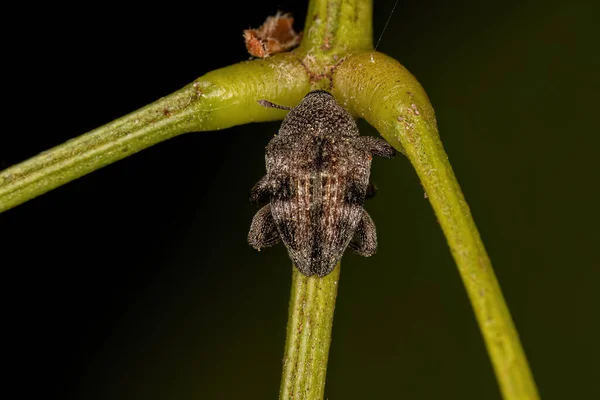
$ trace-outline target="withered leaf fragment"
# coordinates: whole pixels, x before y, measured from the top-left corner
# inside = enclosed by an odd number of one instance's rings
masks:
[[[249,53],[255,57],[264,58],[277,53],[287,51],[298,45],[300,42],[302,34],[297,34],[293,28],[293,17],[288,13],[282,14],[280,11],[274,16],[269,16],[261,27],[257,29],[244,30],[244,40]]]

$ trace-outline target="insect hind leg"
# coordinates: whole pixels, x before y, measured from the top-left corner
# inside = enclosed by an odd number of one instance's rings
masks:
[[[367,257],[375,254],[377,249],[377,237],[375,224],[367,212],[363,209],[361,220],[358,225],[353,237],[349,245],[356,253],[362,256]]]
[[[270,247],[278,243],[281,239],[271,212],[271,206],[268,204],[260,209],[253,218],[248,236],[248,243],[255,249],[260,250],[261,248]]]

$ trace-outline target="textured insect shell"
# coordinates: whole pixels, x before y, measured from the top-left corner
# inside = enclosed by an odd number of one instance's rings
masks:
[[[283,122],[278,135],[269,142],[266,154],[267,174],[273,185],[273,192],[270,203],[276,226],[294,264],[305,276],[315,275],[324,276],[330,273],[342,256],[352,238],[363,213],[362,206],[369,180],[371,155],[359,146],[356,139],[359,135],[358,127],[351,115],[336,102],[328,92],[316,91],[308,94],[299,105],[290,112]]]

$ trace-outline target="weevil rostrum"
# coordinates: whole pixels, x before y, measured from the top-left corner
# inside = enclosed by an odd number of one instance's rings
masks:
[[[321,277],[328,275],[338,263],[347,247],[364,256],[372,256],[377,250],[376,229],[373,220],[363,208],[364,200],[375,192],[369,181],[372,155],[390,158],[395,156],[396,150],[383,139],[367,136],[360,136],[358,127],[352,115],[340,105],[330,93],[319,89],[308,93],[296,107],[291,108],[280,106],[263,100],[258,103],[264,106],[291,110],[283,121],[278,133],[266,146],[266,174],[251,190],[250,199],[254,204],[264,205],[253,218],[248,236],[248,244],[257,249],[269,247],[283,241],[294,264],[302,274],[308,276],[317,275]]]

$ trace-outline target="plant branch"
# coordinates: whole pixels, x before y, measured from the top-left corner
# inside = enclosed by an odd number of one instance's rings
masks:
[[[325,54],[344,53],[350,50],[364,50],[372,48],[372,0],[310,0],[304,31],[304,37],[301,44],[301,49],[305,49],[315,55]]]
[[[353,113],[365,119],[378,130],[387,141],[406,154],[416,171],[429,199],[444,233],[473,307],[505,400],[531,400],[539,398],[534,381],[512,320],[490,262],[469,209],[452,169],[439,137],[433,109],[424,90],[413,76],[398,62],[380,53],[370,51],[356,54],[347,58],[336,70],[334,77],[334,93],[339,101]]]
[[[322,400],[324,395],[327,366],[340,269],[339,263],[332,273],[323,278],[317,276],[305,277],[293,266],[292,285],[282,379],[280,391],[280,400]],[[311,89],[330,87],[333,67],[349,49],[360,50],[372,48],[372,0],[311,0],[308,9],[303,40],[299,49],[293,51],[300,59],[311,76]]]
[[[280,104],[296,105],[309,89],[309,80],[305,69],[295,57],[288,53],[266,59],[240,63],[210,72],[176,92],[134,112],[5,170],[0,173],[0,212],[4,211],[75,179],[162,141],[186,132],[217,130],[241,124],[282,119],[286,112],[260,106],[256,100],[267,98]]]
[[[246,123],[283,119],[285,111],[260,106],[256,101],[265,99],[277,104],[295,106],[311,88],[332,88],[334,96],[353,114],[366,119],[395,147],[407,156],[416,170],[445,235],[472,304],[505,400],[539,399],[537,391],[515,328],[481,239],[438,135],[434,112],[423,89],[412,75],[396,61],[382,54],[370,50],[372,46],[372,0],[310,0],[304,39],[299,49],[262,60],[241,63],[210,72],[184,88],[143,108],[14,166],[0,173],[0,213],[68,182],[157,143],[186,132],[216,130]],[[281,394],[281,399],[322,400],[340,265],[326,278],[305,277],[294,268]]]
[[[332,325],[340,271],[339,263],[332,273],[323,278],[315,276],[309,277],[304,276],[294,266],[293,271],[292,284],[284,359],[283,374],[280,392],[280,400],[300,399],[307,400],[323,400],[328,357],[331,338]]]

